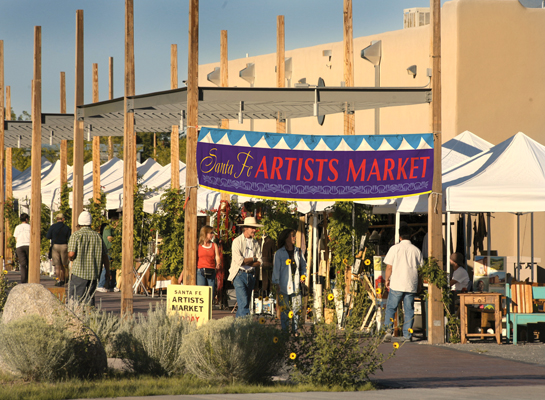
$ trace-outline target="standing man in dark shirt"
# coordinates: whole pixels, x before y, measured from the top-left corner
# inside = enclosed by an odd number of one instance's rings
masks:
[[[65,268],[67,268],[69,263],[68,256],[68,244],[71,234],[71,228],[64,224],[65,219],[63,213],[59,213],[55,216],[57,222],[50,227],[45,238],[51,240],[51,253],[53,265],[55,266],[56,274],[58,281],[55,286],[63,286],[66,282],[66,272]]]

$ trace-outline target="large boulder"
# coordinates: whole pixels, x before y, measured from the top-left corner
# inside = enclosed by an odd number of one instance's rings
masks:
[[[57,297],[43,286],[39,284],[19,284],[12,289],[7,299],[2,317],[2,323],[5,324],[19,319],[25,316],[36,314],[44,318],[47,323],[51,325],[57,320],[61,318],[64,323],[66,330],[73,335],[74,340],[78,341],[82,345],[76,346],[80,351],[75,355],[77,359],[81,361],[81,365],[85,365],[89,376],[96,376],[101,374],[107,370],[107,358],[106,353],[99,339],[94,332],[81,321],[75,314],[59,301]],[[0,359],[0,367],[3,365]]]

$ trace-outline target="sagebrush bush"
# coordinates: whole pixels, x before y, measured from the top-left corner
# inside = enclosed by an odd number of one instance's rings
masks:
[[[9,282],[6,275],[7,275],[7,271],[4,271],[0,270],[0,313],[2,313],[10,291],[16,284],[15,282]]]
[[[184,320],[178,314],[168,314],[163,304],[154,309],[150,308],[146,316],[140,314],[134,319],[121,319],[118,331],[113,341],[113,350],[133,372],[138,374],[167,375],[182,373],[184,366],[180,354],[184,336],[189,332],[194,329],[194,325]]]
[[[0,324],[0,353],[3,364],[13,373],[20,376],[25,380],[40,381],[55,381],[68,378],[86,378],[90,374],[87,366],[77,355],[84,351],[86,345],[85,340],[76,339],[66,330],[66,325],[62,319],[55,320],[53,324],[49,325],[43,317],[36,315],[29,315],[6,324]]]
[[[270,381],[273,376],[278,374],[283,365],[284,343],[281,336],[281,332],[277,329],[257,322],[251,318],[236,318],[229,317],[218,320],[212,320],[189,334],[185,339],[181,353],[187,371],[201,379],[217,383],[257,383]]]
[[[101,342],[108,357],[115,357],[115,352],[112,346],[120,326],[119,317],[115,314],[102,311],[100,308],[91,307],[83,303],[69,299],[67,303],[67,308],[71,311],[88,327],[94,332]]]
[[[369,381],[369,377],[380,368],[381,371],[383,362],[394,354],[384,355],[378,351],[378,347],[382,340],[381,335],[363,335],[349,326],[342,331],[338,330],[336,324],[327,324],[320,322],[310,326],[309,329],[300,330],[300,336],[293,338],[288,342],[285,358],[288,362],[289,369],[291,378],[297,383],[323,385],[328,387],[339,386],[344,388],[360,386]]]

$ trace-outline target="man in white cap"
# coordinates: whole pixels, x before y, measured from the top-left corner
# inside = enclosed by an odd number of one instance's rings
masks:
[[[95,302],[94,297],[102,266],[106,268],[106,278],[109,279],[109,261],[108,254],[103,241],[99,233],[91,229],[92,217],[88,211],[84,211],[79,215],[78,222],[80,229],[71,236],[68,245],[68,258],[73,261],[69,287],[69,297],[74,298],[78,301],[87,302],[94,306]]]
[[[255,283],[255,276],[256,268],[260,266],[262,260],[261,247],[255,237],[256,228],[263,227],[263,225],[257,224],[255,217],[246,217],[243,224],[238,225],[242,227],[242,234],[233,241],[232,248],[232,257],[231,266],[229,272],[228,280],[232,281],[235,289],[238,306],[236,317],[242,317],[250,313],[250,308],[251,296]]]

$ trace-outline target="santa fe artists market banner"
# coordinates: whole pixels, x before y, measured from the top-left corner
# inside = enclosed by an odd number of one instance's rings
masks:
[[[293,200],[353,200],[391,198],[423,194],[431,192],[433,172],[433,134],[343,136],[324,136],[268,133],[201,128],[197,148],[197,164],[199,183],[202,187],[251,197]]]

